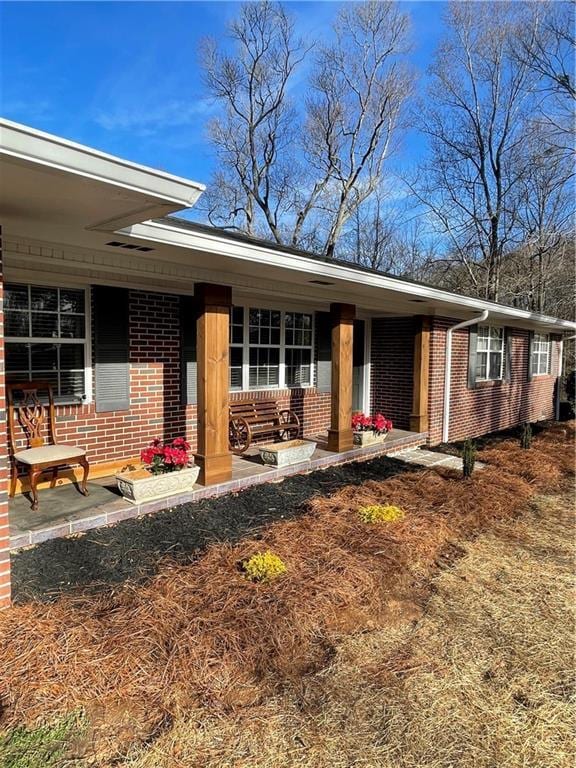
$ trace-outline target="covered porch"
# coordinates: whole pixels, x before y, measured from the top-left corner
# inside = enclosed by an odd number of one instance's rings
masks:
[[[425,444],[427,434],[398,429],[389,434],[383,444],[337,452],[328,450],[328,434],[324,433],[313,438],[317,443],[317,448],[309,461],[279,469],[262,464],[257,447],[252,447],[242,456],[232,455],[232,476],[230,480],[207,486],[197,485],[188,493],[135,506],[119,497],[114,476],[95,478],[89,484],[90,496],[81,496],[74,484],[63,480],[55,488],[42,490],[40,511],[32,512],[28,493],[19,494],[9,501],[10,549],[15,550],[55,538],[78,534],[97,528],[208,498],[239,492],[254,485],[279,481],[292,475],[314,471],[349,462],[366,460],[380,456],[393,456]]]

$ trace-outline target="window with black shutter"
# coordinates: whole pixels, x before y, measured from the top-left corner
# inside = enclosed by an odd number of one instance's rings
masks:
[[[95,401],[97,413],[129,409],[130,401],[129,338],[129,315],[128,290],[123,288],[115,288],[104,286],[93,286],[94,308],[94,327]]]

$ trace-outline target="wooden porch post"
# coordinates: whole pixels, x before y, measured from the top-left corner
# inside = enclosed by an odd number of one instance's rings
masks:
[[[195,459],[200,467],[199,483],[209,485],[231,480],[232,475],[232,457],[229,451],[228,434],[229,404],[229,316],[232,298],[230,287],[211,284],[195,284],[195,297],[198,309],[197,326],[197,358],[198,378],[197,390],[198,452]]]
[[[410,416],[410,430],[417,432],[427,432],[429,427],[428,412],[429,377],[430,341],[430,329],[431,325],[430,318],[426,316],[418,316],[418,326],[414,341],[413,384],[413,397],[412,412]]]
[[[331,411],[331,427],[328,432],[328,450],[338,452],[349,450],[353,447],[353,435],[351,423],[352,413],[353,363],[353,327],[355,315],[355,305],[333,303],[330,307],[332,334]]]

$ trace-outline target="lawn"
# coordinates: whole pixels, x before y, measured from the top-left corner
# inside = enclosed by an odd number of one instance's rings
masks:
[[[64,752],[80,766],[94,763],[134,768],[222,767],[239,768],[351,766],[379,767],[572,766],[573,572],[573,425],[553,425],[536,437],[532,449],[522,450],[514,438],[485,445],[478,458],[489,465],[466,482],[452,472],[418,471],[341,487],[326,495],[307,498],[299,516],[269,524],[256,536],[210,546],[191,563],[162,561],[148,578],[81,594],[61,595],[54,603],[26,603],[0,616],[0,664],[5,692],[1,748],[14,768],[61,765]],[[249,583],[238,566],[242,560],[263,549],[280,555],[288,571],[272,583]],[[364,506],[391,503],[405,512],[376,523],[365,522],[358,510]],[[57,730],[62,736],[49,754],[45,747]],[[19,761],[27,742],[27,762]]]

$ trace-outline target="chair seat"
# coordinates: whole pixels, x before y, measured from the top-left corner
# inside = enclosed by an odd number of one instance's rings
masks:
[[[14,454],[14,459],[19,462],[30,465],[35,464],[40,464],[48,462],[61,463],[66,463],[69,459],[84,457],[87,452],[77,446],[60,444],[54,445],[46,445],[21,451]]]

